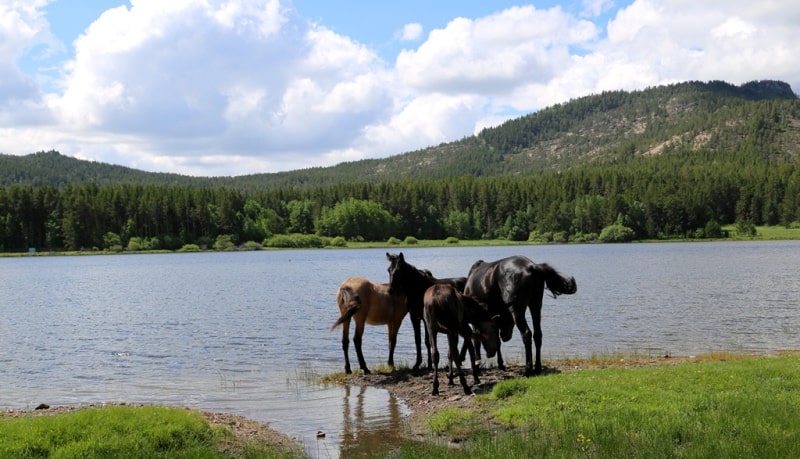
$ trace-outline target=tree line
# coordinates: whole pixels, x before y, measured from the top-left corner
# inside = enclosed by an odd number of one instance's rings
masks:
[[[719,237],[721,225],[736,223],[747,225],[790,225],[800,220],[800,166],[796,162],[747,153],[686,149],[651,157],[635,156],[616,163],[521,177],[481,178],[467,175],[448,179],[415,180],[381,183],[346,183],[317,187],[289,187],[250,193],[230,188],[130,184],[46,186],[16,185],[0,187],[0,251],[19,251],[34,247],[41,250],[122,249],[178,249],[188,244],[211,248],[221,238],[230,245],[263,244],[279,236],[302,235],[349,240],[387,241],[391,238],[443,239],[447,238],[570,241],[653,239],[677,237]]]

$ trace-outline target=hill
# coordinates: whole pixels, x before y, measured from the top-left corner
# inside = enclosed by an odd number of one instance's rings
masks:
[[[382,183],[403,180],[439,179],[464,176],[487,177],[536,175],[549,171],[560,171],[588,165],[606,165],[639,157],[652,157],[675,151],[724,152],[770,160],[796,162],[800,156],[800,103],[789,85],[783,82],[766,80],[735,86],[721,81],[680,83],[637,91],[610,91],[571,100],[484,130],[475,136],[385,158],[356,161],[325,168],[313,168],[287,172],[256,174],[234,177],[192,177],[175,174],[145,172],[125,167],[75,159],[50,150],[20,157],[0,154],[0,185],[18,184],[64,186],[68,184],[95,183],[99,185],[121,183],[218,187],[222,186],[250,192],[298,186],[313,187],[352,182]]]

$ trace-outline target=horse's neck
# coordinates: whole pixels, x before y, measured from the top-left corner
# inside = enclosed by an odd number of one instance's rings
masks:
[[[413,270],[411,275],[411,279],[410,283],[414,288],[416,294],[420,299],[426,290],[436,282],[433,279],[427,276],[415,268],[410,268]]]

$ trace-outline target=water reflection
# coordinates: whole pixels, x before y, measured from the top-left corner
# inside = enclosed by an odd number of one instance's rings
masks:
[[[399,433],[402,426],[402,420],[408,409],[393,395],[389,393],[386,402],[386,409],[381,409],[379,414],[375,414],[373,403],[367,393],[368,388],[364,386],[354,387],[348,385],[344,390],[343,415],[343,428],[340,448],[342,457],[372,457],[381,452],[385,452],[394,445],[399,445],[401,439]]]
[[[320,402],[316,407],[317,415],[329,419],[328,427],[312,432],[308,432],[303,439],[306,452],[310,457],[323,458],[338,458],[374,457],[399,446],[402,441],[400,434],[404,418],[411,413],[404,403],[385,390],[372,387],[348,385],[340,389],[340,417],[332,412],[325,415],[320,414],[327,409],[333,410],[334,406],[324,407]]]

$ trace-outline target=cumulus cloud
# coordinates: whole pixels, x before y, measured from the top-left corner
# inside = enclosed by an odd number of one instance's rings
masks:
[[[47,3],[43,0],[10,4],[4,3],[0,4],[0,125],[36,125],[47,121],[49,117],[39,86],[32,76],[24,74],[17,66],[17,62],[24,52],[43,52],[37,49],[43,47],[58,48],[59,44],[49,32],[49,24],[39,10]]]
[[[423,37],[421,24],[407,24],[395,40],[420,42],[389,59],[377,55],[373,47],[301,18],[291,4],[281,0],[180,1],[140,0],[104,12],[74,43],[74,57],[61,68],[62,80],[44,90],[39,76],[24,73],[18,64],[20,57],[57,49],[42,11],[45,0],[0,5],[0,152],[22,154],[55,148],[65,154],[146,169],[200,175],[233,175],[331,165],[342,161],[402,153],[471,135],[483,127],[577,97],[606,90],[635,89],[678,81],[722,79],[736,84],[756,79],[781,79],[800,89],[800,71],[795,64],[800,44],[795,38],[800,5],[736,0],[712,4],[687,0],[635,0],[613,12],[611,0],[584,0],[572,11],[567,6],[541,9],[529,5],[510,8],[484,17],[457,17]]]
[[[405,25],[399,34],[399,39],[402,41],[414,41],[418,40],[422,37],[423,29],[422,25],[418,23],[410,23]]]

